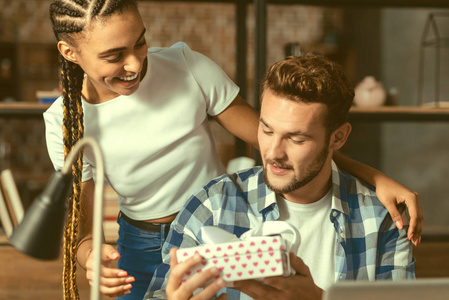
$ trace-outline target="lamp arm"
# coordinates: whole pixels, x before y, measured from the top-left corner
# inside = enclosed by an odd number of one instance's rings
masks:
[[[100,300],[100,282],[101,260],[101,249],[103,233],[103,209],[104,177],[104,165],[103,156],[99,145],[97,141],[90,137],[84,137],[76,143],[70,152],[61,171],[64,174],[68,174],[71,170],[73,163],[75,160],[79,151],[87,144],[92,147],[95,159],[97,172],[96,173],[96,181],[94,195],[93,228],[93,274],[90,300]]]

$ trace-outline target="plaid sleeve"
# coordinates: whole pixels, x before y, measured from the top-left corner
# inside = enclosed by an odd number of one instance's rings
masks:
[[[402,230],[398,230],[391,218],[389,214],[387,214],[381,227],[378,238],[378,259],[376,274],[376,279],[390,279],[394,280],[407,279],[415,279],[416,277],[415,271],[416,263],[412,253],[412,243],[408,240],[407,235],[408,226],[404,226]]]
[[[170,257],[169,252],[173,247],[182,248],[194,247],[200,244],[199,238],[201,227],[207,225],[211,222],[212,217],[212,213],[204,204],[200,199],[206,194],[200,192],[199,194],[190,198],[186,205],[171,224],[170,230],[166,240],[162,248],[162,253],[163,263],[157,268],[143,300],[152,299],[167,299],[165,291],[170,272]]]

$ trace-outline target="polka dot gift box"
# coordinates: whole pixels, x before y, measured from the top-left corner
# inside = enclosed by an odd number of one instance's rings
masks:
[[[182,262],[197,253],[203,257],[202,262],[189,271],[184,278],[184,281],[196,274],[215,266],[221,271],[221,277],[227,282],[227,286],[232,286],[233,281],[252,279],[262,279],[266,277],[279,276],[289,276],[294,274],[294,271],[290,264],[288,252],[292,251],[296,253],[299,245],[299,234],[296,228],[285,222],[281,221],[268,221],[242,235],[240,239],[220,228],[208,226],[202,228],[202,238],[207,244],[189,248],[182,248],[177,251],[177,256],[178,262]]]

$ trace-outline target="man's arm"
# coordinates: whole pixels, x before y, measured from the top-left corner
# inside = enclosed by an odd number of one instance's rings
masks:
[[[263,283],[255,280],[250,280],[238,281],[234,283],[234,288],[256,299],[264,300],[279,299],[293,300],[297,299],[308,300],[318,300],[322,299],[323,290],[315,284],[309,269],[302,259],[298,257],[294,253],[290,252],[290,260],[292,267],[297,271],[295,275],[287,277],[270,277],[264,278]]]

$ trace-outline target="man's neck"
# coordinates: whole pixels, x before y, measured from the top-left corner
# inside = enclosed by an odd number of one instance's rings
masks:
[[[314,179],[304,186],[292,192],[287,194],[283,194],[282,197],[287,200],[296,203],[305,204],[309,204],[317,201],[323,198],[327,193],[332,186],[332,166],[330,162],[325,165],[321,171]]]

